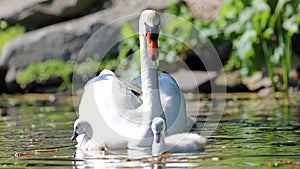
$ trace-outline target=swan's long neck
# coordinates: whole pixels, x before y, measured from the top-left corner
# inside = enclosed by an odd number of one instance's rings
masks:
[[[142,33],[140,33],[140,52],[141,74],[142,83],[143,103],[143,122],[149,122],[155,117],[160,117],[163,112],[163,111],[160,98],[158,81],[157,66],[156,61],[153,61],[148,57],[147,46],[146,38],[144,37]]]
[[[89,139],[90,141],[90,137],[85,133],[82,139],[81,144],[83,147],[87,142]]]
[[[161,132],[160,136],[155,135],[154,138],[152,145],[152,155],[154,156],[159,155],[164,152],[168,150],[168,148],[165,142],[165,135],[164,131],[161,131]],[[160,142],[158,143],[154,140],[156,140],[156,137],[160,137]]]
[[[139,133],[141,138],[136,140],[131,140],[128,145],[129,148],[138,148],[142,147],[150,148],[152,144],[153,140],[153,134],[151,130],[151,122],[154,117],[164,116],[163,111],[161,104],[159,89],[158,80],[156,60],[158,56],[157,45],[158,26],[160,21],[158,14],[152,10],[146,10],[141,13],[139,24],[140,55],[141,72],[142,88],[142,96],[143,104],[141,105],[142,117],[142,121],[140,127],[141,131]],[[151,54],[151,58],[147,56]]]
[[[142,113],[142,120],[140,128],[141,129],[140,133],[141,135],[140,139],[134,140],[129,141],[128,147],[131,149],[147,148],[151,148],[153,140],[153,133],[150,126],[153,118],[161,116],[163,114],[163,110],[161,104],[159,91],[158,80],[157,69],[156,62],[151,60],[148,56],[147,43],[145,38],[141,32],[140,35],[140,57],[141,69],[142,89],[142,93],[143,93],[142,97],[143,103],[141,107]]]

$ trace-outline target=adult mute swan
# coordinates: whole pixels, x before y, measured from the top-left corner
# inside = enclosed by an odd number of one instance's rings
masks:
[[[203,149],[206,143],[206,138],[203,137],[195,133],[180,133],[172,135],[165,137],[165,121],[160,117],[155,117],[152,121],[151,128],[154,135],[154,137],[152,147],[152,155],[155,156],[159,155],[164,152],[175,153],[187,153],[196,152]]]
[[[194,121],[186,113],[185,100],[175,80],[170,76],[166,74],[160,74],[158,77],[157,69],[157,65],[156,61],[158,57],[158,40],[160,21],[160,16],[155,10],[145,10],[140,14],[139,27],[141,76],[136,81],[136,83],[127,83],[118,79],[116,75],[110,70],[103,70],[100,75],[92,79],[85,85],[85,90],[79,108],[79,120],[88,122],[91,127],[92,133],[90,137],[99,147],[105,144],[109,149],[120,148],[125,148],[129,140],[131,144],[127,145],[129,148],[138,147],[151,147],[152,144],[153,134],[150,129],[150,123],[153,118],[158,117],[166,118],[166,134],[172,134],[187,131],[187,128],[190,129]],[[141,88],[141,96],[135,95],[133,90]],[[79,134],[75,129],[73,140]],[[148,131],[144,133],[139,131]]]

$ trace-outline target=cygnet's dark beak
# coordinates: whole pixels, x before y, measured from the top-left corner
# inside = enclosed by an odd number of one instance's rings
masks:
[[[76,137],[77,139],[78,133],[75,131],[74,131],[70,139],[71,141],[75,141]]]
[[[158,131],[156,134],[156,143],[160,143],[161,135],[160,131],[159,133]]]

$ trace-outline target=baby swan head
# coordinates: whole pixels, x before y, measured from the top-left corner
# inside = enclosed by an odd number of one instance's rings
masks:
[[[165,128],[165,121],[160,117],[155,117],[152,121],[151,128],[154,135],[155,141],[156,143],[160,143],[161,142],[161,138],[164,134]]]
[[[79,135],[84,134],[88,134],[86,135],[91,136],[91,127],[88,123],[83,121],[83,122],[78,119],[76,121],[75,119],[73,133],[70,139],[71,141],[75,141],[75,140]]]
[[[72,141],[76,141],[74,140],[78,137],[77,136],[84,133],[83,126],[81,124],[79,119],[78,119],[74,122],[74,126],[73,133],[70,139]]]

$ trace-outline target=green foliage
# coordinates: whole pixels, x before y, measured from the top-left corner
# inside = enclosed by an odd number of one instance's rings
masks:
[[[240,71],[243,76],[249,76],[256,71],[260,70],[264,67],[266,67],[272,84],[273,90],[275,90],[274,69],[277,66],[281,67],[283,71],[283,84],[276,86],[283,90],[286,90],[288,86],[288,78],[291,62],[291,39],[294,34],[299,32],[300,20],[300,5],[299,0],[255,0],[251,1],[243,0],[227,0],[220,10],[217,22],[218,29],[223,31],[221,36],[225,38],[233,40],[233,52],[231,58],[226,67],[228,69],[236,68],[241,70]]]
[[[193,43],[190,39],[193,35],[192,33],[191,35],[193,24],[185,24],[192,19],[190,15],[186,6],[183,3],[179,5],[177,4],[172,4],[163,12],[172,15],[177,16],[171,19],[169,23],[163,26],[158,40],[159,42],[159,48],[164,50],[160,52],[159,60],[165,60],[169,62],[173,62],[177,56],[184,55],[190,48],[183,42],[188,42],[190,47]],[[140,54],[139,49],[139,40],[138,33],[135,32],[129,23],[122,24],[121,34],[122,33],[123,40],[120,45],[119,55],[119,59],[124,59],[128,56],[132,54],[132,59],[129,64],[134,64],[132,63],[138,60]],[[177,17],[183,18],[179,21]],[[173,35],[171,37],[166,35]],[[168,52],[162,52],[166,50]]]
[[[159,39],[160,53],[160,59],[171,63],[174,62],[176,57],[180,56],[184,57],[186,52],[193,48],[193,45],[198,45],[200,41],[195,41],[195,37],[202,37],[193,30],[193,26],[197,27],[207,37],[215,44],[227,40],[233,40],[233,51],[230,59],[225,66],[225,70],[239,69],[242,76],[246,78],[255,72],[267,69],[274,91],[276,87],[285,91],[288,86],[288,77],[291,61],[291,38],[294,34],[299,32],[300,18],[300,9],[299,0],[255,0],[251,1],[243,0],[227,0],[219,11],[219,17],[210,23],[202,20],[194,20],[190,15],[187,8],[184,3],[171,5],[163,12],[176,16],[176,19],[171,20],[161,28]],[[139,44],[138,33],[133,29],[129,23],[125,23],[122,27],[121,32],[124,40],[120,43],[118,57],[113,63],[117,65],[122,62],[125,68],[132,65],[138,61],[139,57]],[[275,81],[274,67],[281,67],[283,71],[283,83],[281,84]]]
[[[187,7],[183,4],[178,5],[172,4],[163,12],[172,15],[176,16],[174,17],[168,17],[169,21],[167,25],[166,23],[160,32],[159,41],[160,48],[164,51],[168,51],[166,52],[161,52],[160,55],[161,60],[164,60],[171,63],[175,61],[176,57],[180,56],[184,57],[186,52],[192,47],[195,42],[192,41],[194,34],[192,34],[193,30],[193,24],[191,23],[187,24],[187,23],[192,21],[192,18],[189,13]],[[171,36],[166,36],[168,35],[173,35]],[[179,17],[180,19],[177,18]]]
[[[122,36],[124,40],[120,43],[119,58],[118,56],[119,61],[125,61],[128,55],[131,54],[134,61],[135,60],[140,57],[139,44],[139,38],[137,33],[135,33],[135,32],[129,23],[125,23],[122,25],[121,32]]]
[[[110,59],[104,59],[101,63],[100,60],[99,62],[100,58],[99,56],[93,56],[95,57],[90,57],[84,62],[77,64],[76,69],[75,68],[76,72],[75,73],[79,75],[82,79],[83,81],[87,81],[92,77],[96,76],[100,71],[104,69],[108,69],[112,70],[116,69],[117,65],[119,64],[118,60],[114,58],[110,58],[109,56],[106,57]]]
[[[174,15],[188,21],[191,21],[192,19],[191,14],[190,16],[189,11],[188,9],[184,3],[179,3],[181,4],[170,4],[168,8],[166,9],[165,9],[164,13],[165,13],[169,14]]]
[[[243,0],[227,0],[219,11],[219,17],[214,21],[210,22],[192,19],[184,3],[176,4],[172,4],[163,12],[177,17],[163,26],[159,36],[160,58],[172,63],[179,56],[184,57],[186,52],[193,48],[193,45],[199,44],[195,37],[199,37],[198,33],[192,30],[194,25],[214,43],[225,40],[233,40],[233,51],[230,59],[225,66],[225,70],[239,69],[243,77],[247,77],[255,72],[263,69],[267,69],[274,91],[276,87],[286,91],[288,84],[288,78],[291,62],[291,38],[295,33],[299,33],[300,19],[300,4],[299,0],[255,0],[251,1]],[[88,79],[96,73],[104,68],[112,69],[114,70],[118,68],[125,69],[135,64],[135,69],[139,69],[139,44],[138,33],[133,29],[129,23],[125,23],[122,27],[121,32],[124,40],[120,43],[118,57],[114,56],[105,56],[100,65],[99,58],[95,56],[85,62],[78,64],[76,68],[77,73],[83,77],[83,79]],[[69,76],[72,72],[73,67],[72,63],[55,60],[47,61],[30,65],[17,75],[17,81],[23,88],[34,81],[41,83],[52,77],[59,77],[64,80],[61,89],[71,86]],[[0,21],[0,53],[3,46],[11,39],[25,32],[25,28],[18,25],[14,26],[10,26],[4,21]],[[275,67],[281,67],[283,71],[283,84],[278,84],[274,79],[275,75],[274,70]]]
[[[131,75],[137,72],[139,72],[140,68],[139,59],[140,54],[139,45],[139,38],[138,33],[136,33],[130,24],[130,23],[127,22],[122,25],[121,32],[121,34],[123,38],[119,46],[119,51],[117,60],[119,64],[118,65],[117,73],[122,73],[122,77],[127,78],[131,78]]]
[[[18,74],[16,80],[19,85],[23,88],[25,88],[25,87],[33,82],[42,83],[52,77],[59,77],[64,81],[61,85],[58,90],[61,91],[65,89],[66,88],[71,89],[71,84],[70,79],[69,77],[73,70],[73,66],[70,62],[66,62],[56,59],[52,59],[54,60],[50,60],[43,62],[36,63],[28,66]]]
[[[7,22],[3,21],[0,20],[0,53],[2,49],[5,44],[9,41],[17,36],[24,34],[25,30],[25,27],[19,25],[13,26],[9,26]]]
[[[91,77],[95,76],[95,73],[99,71],[99,63],[96,59],[92,58],[80,64],[76,65],[75,71],[76,71],[75,73],[77,74],[85,81],[89,80]]]
[[[73,72],[74,68],[74,64],[71,62],[65,62],[61,60],[57,59],[48,60],[43,62],[35,63],[28,66],[19,73],[18,74],[16,80],[19,85],[23,88],[25,88],[34,82],[41,84],[48,80],[52,78],[56,78],[58,77],[62,79],[62,84],[58,87],[58,92],[68,89],[70,90],[72,86],[70,76],[72,73],[76,73],[85,81],[89,80],[92,77],[96,75],[101,70],[105,68],[113,70],[116,68],[119,63],[116,59],[108,59],[104,60],[100,64],[98,55],[90,58],[85,62],[79,63],[76,67],[76,72]]]
[[[126,59],[127,55],[132,51],[134,52],[134,55],[138,55],[139,57],[139,40],[138,33],[137,35],[131,26],[128,22],[127,22],[123,24],[121,30],[121,34],[123,38],[124,39],[120,45],[119,56],[120,59]]]

